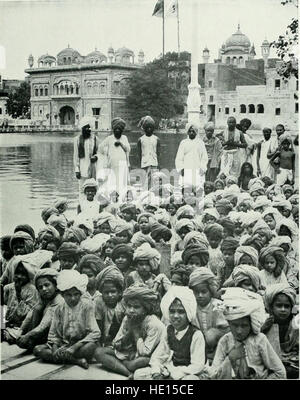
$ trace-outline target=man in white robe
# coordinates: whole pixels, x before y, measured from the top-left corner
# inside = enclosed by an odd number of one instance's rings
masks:
[[[181,141],[176,155],[175,164],[177,170],[181,175],[179,181],[179,186],[194,186],[198,190],[199,188],[204,186],[205,177],[208,161],[208,157],[205,145],[203,141],[199,136],[199,127],[192,123],[188,123],[186,127],[188,138]]]

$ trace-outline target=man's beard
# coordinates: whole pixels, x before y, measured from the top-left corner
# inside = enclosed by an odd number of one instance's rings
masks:
[[[86,139],[90,138],[91,134],[91,132],[84,131],[82,134],[84,139]]]
[[[120,138],[122,134],[123,133],[119,133],[115,132],[114,135],[116,139],[120,139]]]
[[[129,325],[133,328],[137,328],[140,327],[146,316],[145,314],[132,318],[128,318]]]

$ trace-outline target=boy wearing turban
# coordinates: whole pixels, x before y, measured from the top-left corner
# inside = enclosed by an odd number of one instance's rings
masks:
[[[138,125],[145,133],[138,139],[137,145],[137,149],[139,158],[141,164],[141,168],[145,170],[147,177],[145,184],[146,184],[146,190],[150,189],[152,185],[152,173],[159,169],[160,145],[160,141],[158,137],[153,134],[155,127],[155,122],[151,116],[144,116],[140,121]]]
[[[34,355],[39,358],[47,362],[78,365],[86,369],[89,368],[88,362],[91,361],[95,351],[97,342],[100,338],[100,332],[95,318],[94,305],[90,300],[84,299],[81,296],[86,292],[88,281],[88,277],[74,270],[62,270],[57,277],[57,287],[65,301],[56,308],[49,332],[47,344],[34,347]]]
[[[286,132],[280,136],[278,140],[279,144],[279,148],[271,158],[270,163],[275,169],[276,167],[277,173],[276,182],[281,186],[288,182],[288,183],[293,184],[295,175],[295,153],[293,149],[291,136]],[[279,167],[273,163],[276,158],[280,159],[279,160]]]
[[[270,316],[265,322],[262,328],[262,332],[265,333],[271,344],[281,359],[286,369],[288,379],[299,379],[299,327],[297,327],[297,316],[293,315],[293,311],[296,301],[296,292],[289,286],[285,284],[275,284],[268,287],[265,293],[264,298],[266,308],[270,315]]]
[[[159,379],[186,380],[190,379],[198,381],[200,375],[204,374],[206,357],[205,354],[205,344],[203,334],[192,323],[196,313],[196,301],[192,291],[186,287],[180,287],[174,286],[166,293],[161,302],[161,308],[164,320],[167,322],[167,328],[164,332],[160,342],[153,354],[150,360],[149,367],[137,370],[134,375],[134,380],[151,379],[157,380]]]
[[[264,306],[259,295],[240,288],[228,288],[223,296],[224,306],[224,315],[228,322],[230,327],[230,332],[224,335],[219,341],[211,369],[211,379],[286,379],[286,374],[283,364],[266,337],[260,330],[265,320]]]
[[[102,363],[102,366],[122,375],[129,377],[139,368],[146,367],[149,363],[151,355],[160,341],[165,330],[164,324],[154,315],[154,311],[157,305],[157,296],[154,291],[143,284],[135,284],[126,289],[123,295],[126,307],[126,314],[123,320],[120,328],[113,342],[113,347],[97,348],[95,356],[98,362]]]
[[[191,273],[189,280],[189,288],[193,290],[197,303],[197,307],[196,316],[193,324],[199,328],[205,337],[207,358],[212,361],[218,341],[228,330],[228,324],[223,315],[222,311],[218,307],[223,303],[216,298],[217,294],[218,284],[216,277],[208,268],[198,268]]]
[[[110,191],[114,190],[121,199],[127,192],[127,188],[129,176],[129,154],[131,149],[127,137],[123,134],[126,124],[124,120],[118,117],[112,120],[112,126],[113,134],[109,136],[99,145],[99,154],[106,159],[106,168],[108,172],[108,175],[102,188],[104,190]]]

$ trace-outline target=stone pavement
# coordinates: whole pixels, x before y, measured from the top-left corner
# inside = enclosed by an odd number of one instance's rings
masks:
[[[59,365],[47,363],[39,360],[33,355],[15,345],[10,345],[5,342],[1,344],[1,380],[108,380],[126,380],[129,378],[113,373],[109,372],[101,368],[101,365],[97,364],[91,364],[88,370],[86,370],[78,366],[66,365]]]

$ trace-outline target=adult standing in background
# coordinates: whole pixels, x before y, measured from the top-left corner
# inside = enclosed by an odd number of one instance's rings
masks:
[[[99,146],[99,154],[103,162],[103,166],[107,173],[103,175],[103,170],[98,169],[97,176],[98,181],[102,181],[103,185],[100,187],[101,192],[108,194],[114,191],[118,194],[118,198],[121,200],[126,194],[129,181],[129,156],[131,148],[127,137],[123,133],[127,123],[121,118],[117,117],[112,120],[112,126],[113,134],[107,137]]]
[[[95,134],[90,131],[93,125],[92,119],[86,116],[81,119],[79,123],[79,129],[81,129],[81,132],[79,136],[75,137],[74,144],[74,156],[73,158],[76,178],[79,180],[79,193],[82,197],[82,189],[84,182],[88,179],[96,177],[96,163],[98,158],[96,154],[97,154],[99,142]]]
[[[208,157],[208,161],[206,175],[206,181],[214,182],[216,179],[219,172],[220,166],[220,162],[222,151],[222,144],[220,140],[214,135],[214,122],[207,122],[204,127],[205,133],[205,137],[204,135],[203,141],[205,145]]]
[[[221,171],[227,176],[232,175],[238,178],[240,174],[241,166],[244,159],[244,150],[248,147],[243,133],[236,128],[236,119],[232,116],[227,119],[227,127],[223,133],[222,137],[223,145],[223,152],[221,160]]]
[[[140,121],[138,125],[144,132],[145,134],[141,136],[138,140],[137,144],[138,154],[140,161],[142,170],[143,168],[147,175],[147,186],[146,190],[150,189],[152,182],[152,173],[159,169],[160,147],[160,141],[158,137],[153,134],[155,126],[155,122],[151,116],[144,116]]]
[[[188,137],[180,142],[175,161],[175,165],[177,170],[181,175],[178,183],[183,186],[192,186],[197,189],[204,184],[208,161],[208,157],[204,142],[199,136],[199,129],[197,125],[193,123],[188,123],[186,126],[186,130]]]

